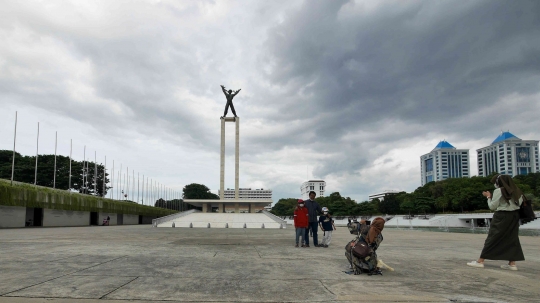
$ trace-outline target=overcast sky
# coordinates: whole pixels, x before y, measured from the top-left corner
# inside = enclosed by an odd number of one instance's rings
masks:
[[[430,152],[443,138],[459,149],[470,149],[472,175],[477,175],[476,149],[489,145],[505,129],[522,139],[540,139],[540,1],[292,1],[3,1],[0,10],[0,149],[12,149],[15,114],[18,110],[17,151],[25,155],[35,155],[37,125],[40,121],[39,153],[54,154],[54,133],[58,132],[58,154],[69,155],[69,143],[73,138],[73,158],[82,161],[84,144],[91,160],[97,152],[98,161],[125,167],[180,192],[187,183],[203,183],[216,192],[219,187],[220,118],[227,103],[219,85],[241,90],[234,103],[240,122],[240,187],[273,189],[273,199],[300,197],[300,183],[313,178],[327,181],[327,194],[337,191],[360,202],[367,200],[368,195],[387,189],[412,191],[420,185],[420,155]],[[226,187],[234,187],[234,124],[227,124]]]

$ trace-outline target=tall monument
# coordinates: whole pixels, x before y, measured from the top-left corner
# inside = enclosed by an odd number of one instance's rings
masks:
[[[221,118],[221,130],[220,171],[220,200],[224,200],[224,190],[225,162],[225,126],[226,122],[234,122],[236,127],[235,130],[235,199],[239,199],[239,118],[236,114],[232,101],[235,96],[239,93],[241,89],[234,92],[231,90],[227,91],[225,87],[221,85],[222,90],[226,97],[227,101],[226,108],[225,106],[224,114]],[[234,117],[226,117],[229,106],[233,113]]]
[[[240,119],[237,115],[234,106],[232,102],[234,97],[239,93],[241,89],[235,91],[226,89],[225,86],[221,85],[222,90],[227,100],[223,116],[220,117],[221,123],[221,137],[220,160],[220,185],[219,200],[193,199],[186,199],[185,202],[202,208],[202,212],[211,212],[212,208],[217,209],[217,212],[225,212],[226,205],[234,205],[234,212],[238,214],[240,206],[247,207],[249,212],[255,212],[257,208],[261,209],[271,203],[272,203],[272,199],[260,198],[240,198],[239,177],[239,127]],[[225,198],[225,132],[226,123],[235,123],[235,190],[234,199]],[[227,117],[228,109],[230,108],[234,116],[232,117]]]

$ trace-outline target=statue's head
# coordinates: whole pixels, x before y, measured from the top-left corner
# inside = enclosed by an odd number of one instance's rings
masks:
[[[228,90],[228,93],[231,94],[232,92],[232,90]]]

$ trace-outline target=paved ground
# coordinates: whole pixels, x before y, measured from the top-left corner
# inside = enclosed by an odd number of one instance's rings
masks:
[[[293,229],[280,230],[260,229],[209,229],[153,228],[149,226],[113,226],[99,227],[8,229],[0,230],[0,303],[39,302],[67,302],[84,303],[107,302],[152,302],[175,301],[200,302],[465,302],[540,302],[540,237],[520,237],[527,261],[517,263],[520,271],[514,272],[499,269],[500,261],[487,262],[484,269],[468,268],[465,263],[478,257],[486,235],[449,233],[386,229],[379,253],[380,259],[397,270],[393,272],[386,271],[383,276],[346,275],[347,265],[343,247],[351,237],[346,228],[340,227],[335,234],[330,248],[293,248]]]

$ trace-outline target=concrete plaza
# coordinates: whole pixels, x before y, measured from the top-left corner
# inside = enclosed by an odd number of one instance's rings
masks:
[[[519,272],[500,270],[501,261],[488,261],[484,269],[469,268],[464,264],[478,257],[486,235],[387,229],[383,233],[385,238],[379,250],[379,257],[387,264],[395,268],[395,272],[385,271],[383,276],[349,275],[343,247],[352,237],[345,227],[337,227],[330,248],[294,248],[294,229],[259,229],[155,228],[139,225],[134,226],[4,229],[0,230],[0,303],[39,302],[161,302],[165,301],[192,302],[540,302],[540,237],[524,236],[520,238],[527,261],[518,263]]]

